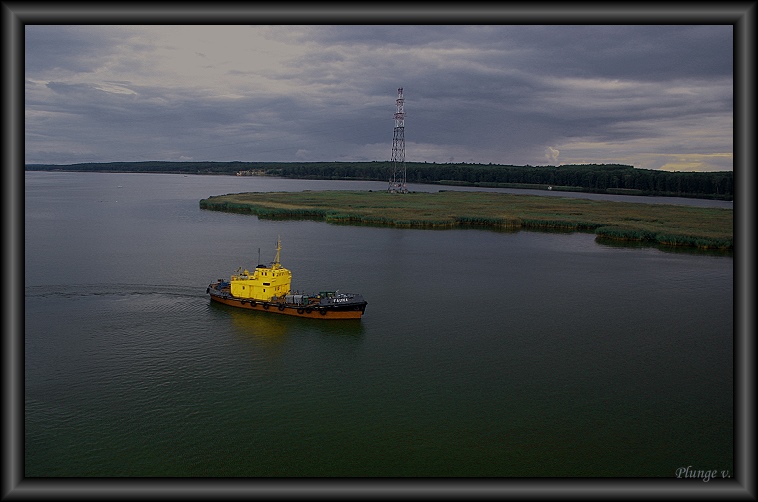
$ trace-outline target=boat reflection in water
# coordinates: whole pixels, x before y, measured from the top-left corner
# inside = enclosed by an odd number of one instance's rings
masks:
[[[364,332],[364,325],[358,320],[348,321],[337,323],[314,323],[307,320],[286,316],[276,316],[260,314],[254,314],[219,303],[211,303],[211,307],[229,316],[234,332],[243,339],[265,347],[272,347],[282,344],[290,334],[300,334],[304,333],[333,337],[360,338]]]

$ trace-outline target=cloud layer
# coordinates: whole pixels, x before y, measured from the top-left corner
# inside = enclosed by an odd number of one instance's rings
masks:
[[[731,25],[570,26],[564,25],[432,26],[348,26],[133,25],[123,26],[27,25],[25,29],[25,124],[27,164],[157,160],[272,161],[365,161],[390,159],[397,87],[404,87],[406,156],[408,161],[498,163],[503,164],[622,163],[650,169],[731,171],[733,148],[733,31]]]

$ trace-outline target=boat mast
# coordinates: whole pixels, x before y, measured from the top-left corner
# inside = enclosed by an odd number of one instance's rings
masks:
[[[279,236],[277,241],[276,254],[274,261],[272,264],[272,268],[279,268],[280,266],[280,259],[281,243],[280,236]]]

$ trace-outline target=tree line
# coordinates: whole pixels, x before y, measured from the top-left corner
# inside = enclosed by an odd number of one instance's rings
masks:
[[[456,163],[427,163],[407,162],[406,167],[407,183],[426,183],[533,188],[604,193],[704,197],[732,200],[734,193],[733,171],[697,172],[676,172],[642,169],[622,164],[583,164],[552,166],[508,165]],[[290,178],[388,181],[392,171],[392,163],[387,161],[349,162],[181,162],[147,161],[138,162],[87,163],[64,165],[28,164],[25,170],[47,170],[110,172],[170,173],[199,174],[222,174],[253,173]]]

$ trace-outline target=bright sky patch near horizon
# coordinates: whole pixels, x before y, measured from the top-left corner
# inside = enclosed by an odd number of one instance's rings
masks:
[[[397,88],[404,88],[406,160],[412,162],[553,165],[577,163],[621,163],[641,168],[686,171],[733,170],[733,27],[729,25],[416,25],[309,26],[203,25],[26,25],[25,30],[25,163],[61,164],[126,161],[249,161],[274,162],[385,161],[390,160]]]

